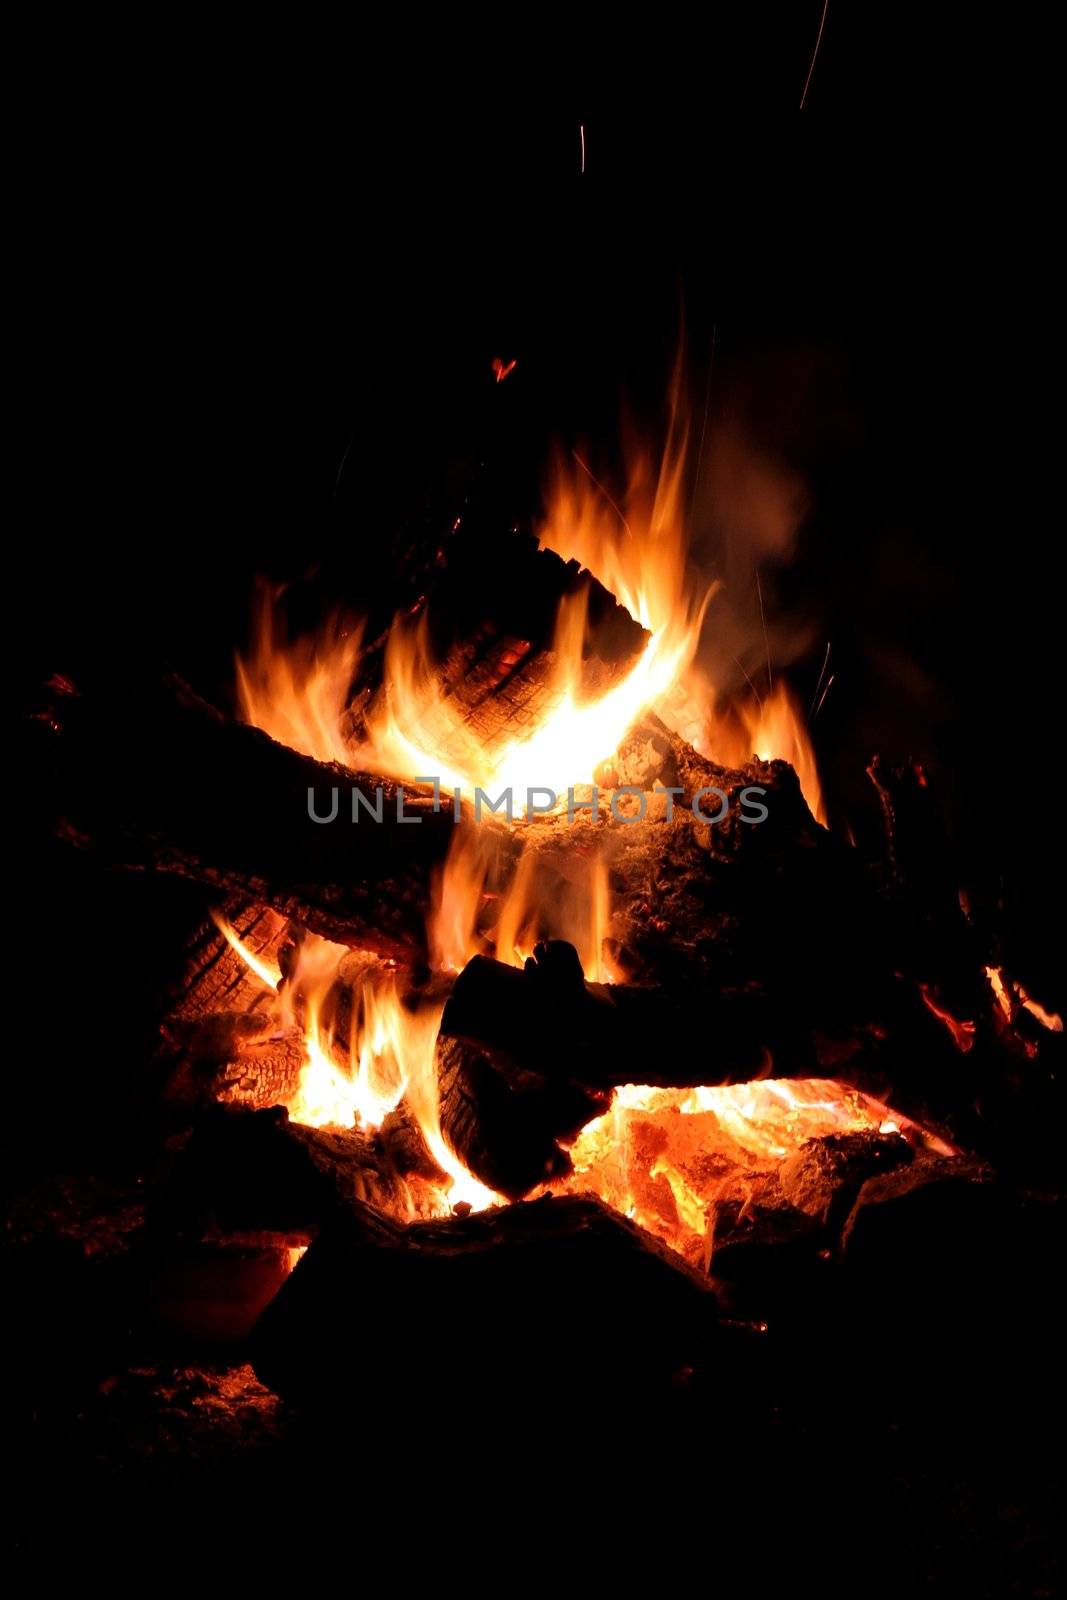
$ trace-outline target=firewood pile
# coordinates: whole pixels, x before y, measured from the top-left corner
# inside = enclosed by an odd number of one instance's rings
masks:
[[[257,1321],[251,1345],[257,1376],[287,1398],[322,1402],[345,1387],[355,1347],[373,1337],[383,1381],[433,1388],[433,1351],[424,1333],[445,1302],[454,1309],[452,1382],[489,1389],[534,1368],[576,1392],[613,1375],[661,1381],[710,1361],[726,1321],[759,1319],[820,1274],[878,1273],[918,1240],[930,1260],[983,1220],[1009,1167],[1013,1119],[1033,1116],[1062,1052],[1062,1033],[997,966],[992,945],[961,909],[926,776],[912,765],[871,764],[885,822],[885,852],[874,864],[816,822],[788,763],[754,758],[736,768],[713,763],[651,712],[643,713],[598,777],[598,801],[505,822],[419,783],[316,759],[209,705],[180,678],[136,685],[123,705],[53,679],[37,719],[56,833],[119,871],[175,876],[204,886],[204,917],[191,931],[151,1069],[165,1136],[146,1202],[149,1225],[167,1240],[245,1239],[306,1253]],[[643,650],[648,634],[589,574],[517,535],[501,540],[492,560],[460,538],[437,556],[420,603],[442,698],[487,751],[504,750],[554,704],[553,629],[561,600],[580,595],[590,622],[582,679],[591,697],[608,692]],[[301,955],[315,939],[342,948],[314,1003],[316,1028],[337,1047],[334,1072],[355,1071],[347,1041],[370,1027],[367,996],[388,987],[402,1021],[430,1037],[434,1141],[413,1095],[399,1095],[383,1117],[312,1126],[298,1116],[310,1000]],[[591,861],[602,864],[609,908],[601,933],[607,971],[589,978],[574,941],[546,934],[519,964],[499,956],[500,909],[521,873],[548,906],[572,901]],[[426,928],[447,865],[467,845],[480,858],[468,960],[457,973],[436,966]],[[380,640],[363,652],[348,706],[355,743],[384,671]],[[746,1085],[765,1125],[760,1150],[731,1121]],[[566,1306],[568,1338],[545,1338],[545,1318]],[[454,1163],[492,1203],[465,1200]],[[603,1155],[612,1118],[626,1143]]]

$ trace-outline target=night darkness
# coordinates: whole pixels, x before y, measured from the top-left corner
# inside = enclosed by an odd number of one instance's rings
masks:
[[[537,99],[513,93],[511,55],[464,82],[401,62],[395,41],[325,36],[290,57],[286,42],[208,39],[148,47],[137,75],[117,68],[119,39],[72,40],[63,62],[32,52],[34,88],[17,152],[25,287],[8,307],[20,349],[16,434],[22,490],[8,539],[15,563],[8,590],[21,738],[41,682],[54,672],[122,694],[162,666],[182,672],[209,700],[231,706],[234,649],[245,642],[256,574],[289,583],[297,622],[337,599],[387,617],[397,555],[464,515],[530,524],[553,447],[580,445],[611,474],[624,414],[656,429],[680,334],[698,417],[706,403],[709,431],[738,420],[754,453],[802,487],[803,508],[788,555],[761,568],[784,670],[806,704],[831,639],[835,680],[813,732],[833,818],[865,844],[877,821],[865,767],[871,754],[924,760],[942,802],[959,878],[1010,968],[1052,1008],[1067,1002],[1056,930],[1062,905],[1060,443],[1061,309],[1052,157],[1044,131],[1020,124],[1035,42],[909,38],[895,8],[875,8],[863,28],[831,0],[806,110],[797,112],[822,7],[795,6],[788,17],[610,37],[545,25],[555,62]],[[63,1013],[41,1060],[65,1108],[56,1146],[111,1139],[112,1115],[153,1034],[164,973],[149,942],[129,939],[130,916],[183,919],[186,902],[150,885],[105,879],[46,838],[30,779],[14,985],[29,1015]],[[129,1001],[107,1030],[116,1076],[90,1084],[62,1041],[104,1005],[111,963],[126,964]],[[44,949],[93,918],[93,958],[56,992]],[[40,1090],[20,1082],[8,1126],[12,1161],[25,1154],[19,1128]],[[493,382],[492,358],[516,359],[507,384]],[[462,56],[460,36],[426,44]],[[980,102],[995,81],[996,122]]]

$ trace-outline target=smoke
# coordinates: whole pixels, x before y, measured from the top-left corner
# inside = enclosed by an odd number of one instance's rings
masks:
[[[809,618],[790,617],[779,606],[777,575],[794,559],[800,528],[811,506],[806,479],[781,456],[758,442],[741,417],[728,416],[708,421],[693,493],[691,559],[708,582],[718,579],[722,585],[710,608],[702,639],[699,661],[720,694],[730,695],[743,688],[746,678],[758,683],[791,664],[816,644],[817,625]]]

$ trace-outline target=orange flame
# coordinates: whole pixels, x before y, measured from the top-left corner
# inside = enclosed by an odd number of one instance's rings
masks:
[[[430,647],[426,613],[396,619],[387,641],[381,687],[369,705],[358,741],[348,727],[349,696],[361,649],[359,632],[332,624],[318,641],[285,642],[266,594],[262,596],[255,647],[249,659],[237,661],[241,714],[274,737],[319,759],[366,767],[405,782],[429,773],[470,799],[476,787],[495,792],[510,786],[519,805],[528,788],[590,784],[596,769],[613,756],[634,720],[651,708],[686,737],[703,728],[694,743],[721,762],[780,757],[794,764],[813,812],[823,820],[822,798],[811,745],[791,694],[781,680],[763,699],[727,708],[706,726],[711,687],[694,662],[708,605],[719,585],[696,579],[688,564],[687,460],[689,428],[676,374],[666,442],[658,464],[647,451],[635,454],[624,490],[617,500],[579,457],[558,466],[538,538],[566,560],[576,559],[608,589],[651,634],[649,642],[628,673],[595,701],[583,696],[583,656],[588,644],[585,592],[564,599],[559,611],[544,713],[537,726],[493,750],[469,727],[456,703],[443,694]]]
[[[754,695],[727,708],[712,720],[704,736],[695,741],[699,750],[721,765],[740,765],[756,756],[762,760],[783,759],[795,768],[803,795],[815,819],[825,825],[826,813],[815,757],[799,703],[788,685],[779,677],[770,692],[761,697]]]
[[[975,1022],[969,1019],[959,1020],[939,1002],[928,984],[920,983],[919,988],[921,997],[928,1010],[944,1024],[961,1053],[968,1053],[974,1045],[975,1037]]]
[[[417,1120],[430,1153],[449,1180],[439,1198],[442,1215],[461,1202],[476,1210],[501,1202],[499,1196],[475,1179],[445,1141],[440,1127],[435,1056],[443,1003],[412,1009],[406,1006],[395,973],[370,970],[353,981],[350,998],[351,1026],[347,1040],[338,1039],[324,1021],[325,1003],[332,988],[342,980],[341,965],[351,953],[344,947],[308,934],[299,949],[296,969],[279,994],[275,1018],[279,1029],[301,1027],[305,1057],[298,1085],[287,1106],[292,1120],[312,1126],[356,1126],[373,1132],[404,1098]],[[217,926],[252,971],[256,960],[222,917],[215,917]]]
[[[477,787],[493,795],[509,787],[519,808],[528,788],[550,786],[558,793],[593,782],[596,770],[613,757],[633,723],[649,709],[724,764],[777,756],[793,762],[812,811],[823,821],[823,804],[814,757],[797,707],[782,680],[761,699],[726,707],[708,722],[715,691],[695,662],[707,608],[718,586],[696,578],[688,563],[688,421],[676,376],[665,447],[657,463],[647,452],[634,456],[624,490],[616,499],[579,456],[558,470],[539,535],[542,545],[587,567],[650,633],[647,645],[626,674],[595,700],[584,694],[583,657],[589,645],[585,592],[564,600],[558,613],[544,713],[531,729],[491,749],[472,729],[456,702],[442,692],[425,610],[396,619],[387,639],[381,683],[354,732],[350,701],[360,653],[360,631],[333,625],[316,641],[285,642],[268,595],[263,594],[253,652],[237,664],[241,715],[275,738],[311,756],[407,781],[430,774],[468,800]],[[309,938],[302,947],[297,970],[279,998],[280,1019],[294,1026],[299,996],[307,1062],[290,1112],[299,1120],[375,1126],[405,1096],[431,1150],[450,1178],[449,1199],[466,1198],[476,1206],[496,1199],[467,1174],[440,1134],[434,1062],[440,1010],[409,1011],[393,979],[366,978],[352,1004],[353,1030],[350,1040],[332,1038],[324,1005],[342,958],[339,948]],[[568,938],[578,949],[587,978],[611,982],[609,884],[604,860],[577,856],[562,886],[558,869],[551,886],[527,850],[498,909],[494,938],[497,958],[520,965],[541,937]],[[485,840],[458,827],[451,854],[434,883],[427,933],[431,959],[437,971],[458,971],[485,942],[478,934],[479,915],[492,890]],[[674,1167],[663,1176],[683,1213],[695,1217],[697,1204]],[[498,359],[493,365],[499,382],[515,367]],[[273,983],[270,967],[260,962],[262,982]],[[250,954],[229,939],[255,972]]]
[[[285,745],[319,760],[348,763],[352,751],[343,731],[352,683],[360,655],[361,630],[347,630],[332,621],[323,628],[318,637],[287,641],[281,626],[277,595],[261,584],[254,619],[254,643],[250,657],[236,660],[238,696],[242,718]]]
[[[610,931],[611,907],[607,866],[599,853],[590,858],[577,855],[567,864],[568,878],[551,888],[543,881],[539,858],[527,851],[521,856],[513,879],[499,910],[495,931],[495,958],[505,964],[521,968],[541,940],[566,940],[576,948],[586,979],[596,982],[615,982],[620,975],[607,947]],[[558,862],[554,868],[557,878],[563,869]]]

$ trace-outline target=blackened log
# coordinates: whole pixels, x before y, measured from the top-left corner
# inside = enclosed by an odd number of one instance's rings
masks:
[[[558,1078],[540,1078],[501,1070],[486,1052],[456,1039],[439,1037],[437,1051],[440,1121],[443,1135],[473,1174],[496,1192],[517,1200],[541,1184],[570,1172],[570,1160],[558,1141],[574,1137],[585,1123],[607,1110],[607,1094],[596,1094]]]
[[[766,1071],[772,1061],[775,1076],[795,1075],[812,1067],[806,1043],[759,993],[586,983],[573,947],[559,941],[540,946],[522,970],[484,957],[475,957],[458,977],[443,1013],[441,1035],[478,1047],[524,1071],[600,1088],[630,1083],[672,1086],[692,1086],[745,1080]]]
[[[624,1381],[627,1395],[699,1359],[715,1332],[716,1302],[706,1280],[653,1238],[597,1201],[572,1197],[546,1199],[445,1221],[399,1225],[361,1205],[319,1235],[257,1325],[251,1343],[251,1358],[259,1379],[287,1399],[336,1409],[364,1402],[368,1377],[386,1393],[414,1392],[420,1402],[435,1401],[463,1432],[471,1425],[470,1402],[525,1397],[535,1403],[568,1404]]]
[[[982,968],[989,959],[977,930],[971,926],[961,906],[959,875],[935,792],[924,766],[918,761],[895,765],[875,755],[866,769],[879,797],[884,832],[887,919],[892,923],[901,969],[936,989],[933,998],[952,1014],[974,1020],[990,1007],[990,996]]]
[[[841,1246],[847,1263],[856,1270],[893,1277],[901,1273],[918,1277],[944,1273],[960,1262],[988,1264],[988,1253],[993,1243],[993,1221],[1002,1202],[988,1165],[968,1157],[942,1157],[926,1154],[906,1165],[869,1177],[861,1186],[841,1231]]]
[[[329,938],[391,956],[422,952],[431,875],[447,856],[456,825],[447,806],[435,811],[430,789],[404,788],[402,815],[418,821],[400,821],[398,786],[384,779],[313,761],[271,740],[259,730],[227,720],[176,679],[170,679],[121,704],[88,703],[68,693],[39,724],[50,732],[53,762],[50,800],[60,835],[122,867],[181,874],[255,900]],[[352,823],[353,790],[373,804],[382,790],[382,823],[360,810],[360,821]],[[329,815],[334,790],[339,797],[335,822],[315,823],[309,814],[309,790],[314,792],[318,814]],[[515,843],[501,827],[490,831],[506,857]]]
[[[388,1131],[370,1135],[355,1129],[314,1128],[290,1121],[284,1107],[255,1111],[219,1106],[202,1118],[153,1193],[152,1220],[169,1234],[199,1236],[210,1224],[227,1232],[308,1234],[339,1213],[368,1202],[405,1216],[414,1211],[408,1179],[414,1175],[444,1184],[445,1180],[420,1143],[407,1139],[403,1118],[399,1119],[401,1137],[393,1139]]]

